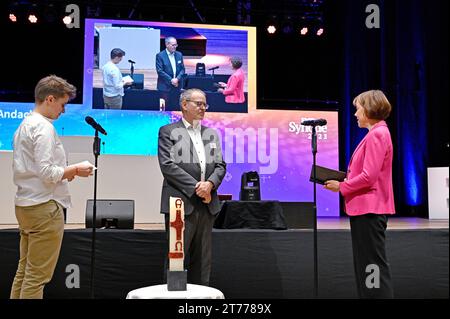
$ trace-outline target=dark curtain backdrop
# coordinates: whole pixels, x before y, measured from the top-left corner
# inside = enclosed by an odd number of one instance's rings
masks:
[[[448,13],[448,2],[436,0],[426,2],[421,0],[370,1],[380,7],[381,27],[377,29],[368,29],[365,24],[367,0],[345,0],[342,7],[345,18],[344,47],[344,73],[343,102],[341,116],[341,165],[346,168],[354,149],[368,131],[357,127],[356,121],[353,115],[355,110],[352,104],[353,98],[363,91],[377,88],[384,91],[393,106],[393,111],[387,122],[391,131],[394,147],[394,188],[398,215],[427,217],[427,166],[448,166],[448,129],[445,122],[448,116],[448,23],[445,18]]]

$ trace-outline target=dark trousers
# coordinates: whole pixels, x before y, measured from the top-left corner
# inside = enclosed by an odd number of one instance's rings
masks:
[[[387,215],[367,214],[359,216],[351,216],[350,220],[352,240],[354,265],[356,280],[357,290],[359,298],[370,299],[378,298],[382,299],[393,298],[393,290],[390,269],[386,256],[385,243],[385,232],[387,225]]]
[[[180,109],[179,99],[181,92],[179,88],[174,88],[169,91],[159,91],[160,93],[160,97],[165,100],[165,111],[179,111]]]
[[[188,272],[187,276],[188,283],[209,286],[211,267],[212,243],[212,230],[215,218],[215,216],[211,215],[206,208],[199,211],[195,210],[189,215],[185,216],[184,247],[185,258],[184,265]],[[165,224],[167,243],[169,248],[169,214],[165,214]],[[166,265],[165,269],[167,270],[168,266],[168,262],[166,257]]]

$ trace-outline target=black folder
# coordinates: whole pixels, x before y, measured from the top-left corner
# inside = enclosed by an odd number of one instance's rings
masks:
[[[326,181],[331,180],[336,180],[342,182],[346,177],[346,173],[344,172],[335,170],[320,166],[316,165],[316,183],[324,185]],[[310,181],[314,183],[314,165],[312,165],[312,167],[310,177]]]

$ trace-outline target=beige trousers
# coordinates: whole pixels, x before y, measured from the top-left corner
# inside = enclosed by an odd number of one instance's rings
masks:
[[[57,262],[59,256],[64,230],[64,224],[63,207],[53,199],[47,202],[37,205],[25,207],[15,206],[15,213],[19,224],[20,236],[20,257],[18,266],[11,290],[10,299],[42,299],[44,287],[52,278]]]

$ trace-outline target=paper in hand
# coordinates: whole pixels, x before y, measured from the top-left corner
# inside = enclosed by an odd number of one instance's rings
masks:
[[[84,161],[79,163],[79,164],[89,166],[87,167],[92,167],[94,171],[95,170],[97,169],[93,164],[86,160]]]
[[[128,75],[124,77],[123,76],[122,81],[125,83],[129,82],[133,82],[135,81],[131,78],[132,77]]]

